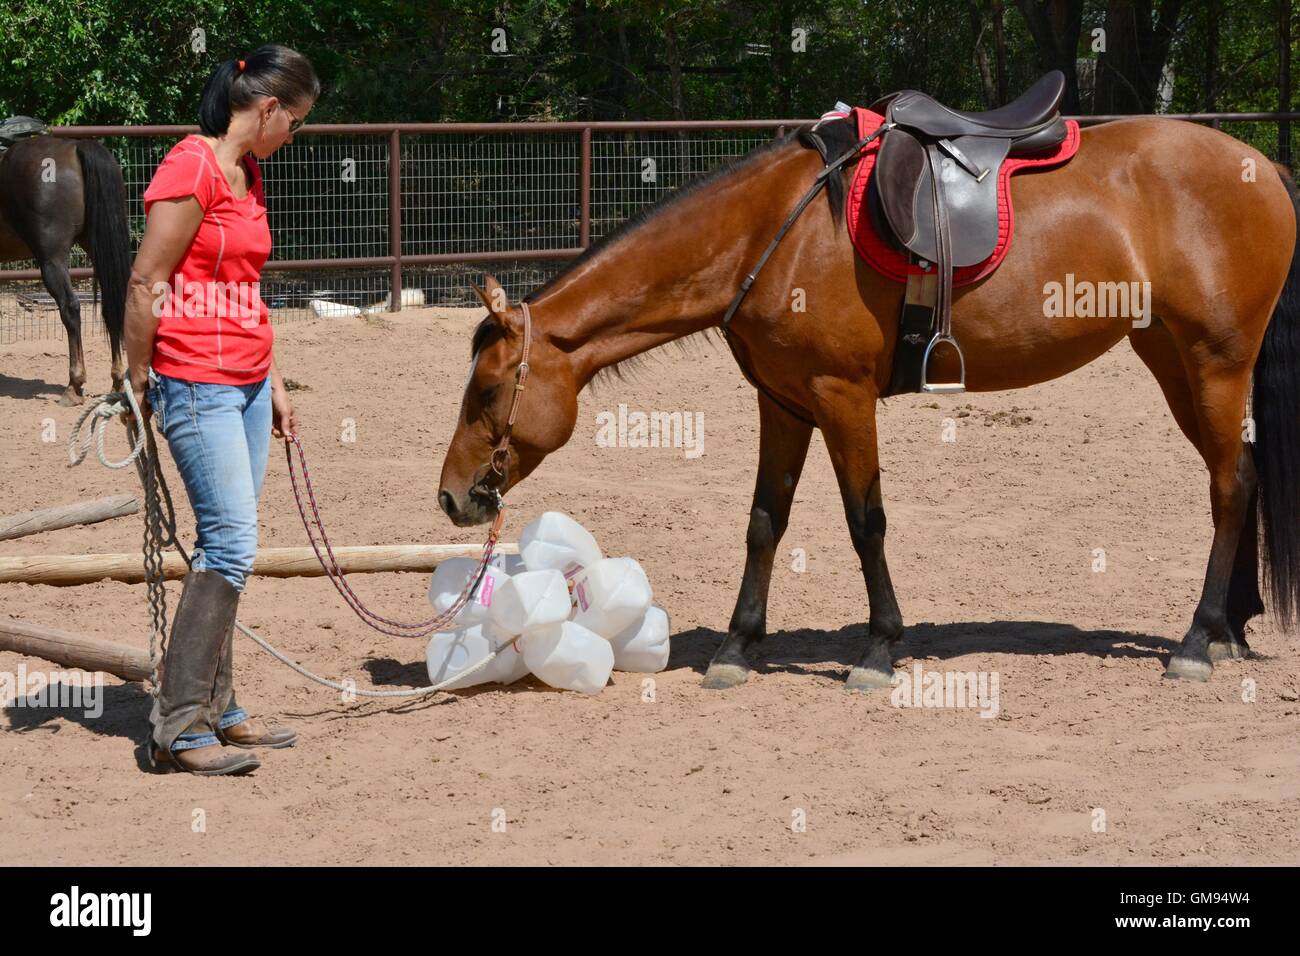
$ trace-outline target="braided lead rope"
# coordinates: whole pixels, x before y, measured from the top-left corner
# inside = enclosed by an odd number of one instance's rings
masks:
[[[286,460],[297,506],[310,543],[326,575],[347,604],[367,626],[386,635],[405,638],[421,638],[444,629],[451,624],[476,591],[492,557],[504,519],[505,509],[500,509],[488,535],[478,566],[453,604],[444,612],[424,621],[405,623],[382,616],[368,608],[351,588],[330,544],[320,512],[304,451],[296,433],[290,433],[285,440]],[[308,518],[299,486],[292,453],[295,448],[303,471],[303,480],[314,521]],[[320,535],[319,545],[316,537],[317,529]]]
[[[99,461],[107,468],[121,470],[134,463],[144,489],[145,517],[143,557],[150,615],[149,651],[150,673],[147,690],[154,699],[161,693],[158,666],[166,629],[166,592],[163,583],[163,548],[170,543],[176,545],[174,507],[160,470],[152,430],[142,426],[143,418],[132,389],[128,387],[124,391],[104,394],[90,404],[78,418],[68,442],[69,467],[75,467],[85,460],[93,440]],[[109,461],[105,451],[105,433],[108,421],[127,412],[132,416],[125,424],[132,447],[128,456],[120,461]],[[168,518],[165,523],[159,508],[157,484],[160,480],[165,494]],[[91,426],[82,438],[83,428],[89,418]],[[164,522],[170,534],[163,537]]]

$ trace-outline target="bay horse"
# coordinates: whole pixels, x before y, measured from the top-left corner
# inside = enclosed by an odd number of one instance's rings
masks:
[[[1300,291],[1296,258],[1297,190],[1292,177],[1249,146],[1210,127],[1145,116],[1084,129],[1077,155],[1061,167],[1011,178],[1016,232],[1008,256],[991,276],[954,291],[953,329],[965,352],[967,388],[976,392],[1021,388],[1061,376],[1099,357],[1126,336],[1163,391],[1174,419],[1208,466],[1214,534],[1203,589],[1189,629],[1167,664],[1166,677],[1207,681],[1215,661],[1247,654],[1246,621],[1261,612],[1260,561],[1275,617],[1291,626],[1300,600]],[[717,327],[737,288],[824,163],[803,144],[804,128],[675,193],[591,249],[515,307],[492,277],[478,293],[490,312],[473,334],[471,370],[440,479],[439,504],[458,527],[491,521],[503,494],[569,439],[576,425],[578,394],[598,373],[659,345]],[[777,249],[731,324],[729,340],[738,361],[759,387],[760,441],[743,579],[727,633],[705,674],[704,687],[729,688],[747,680],[746,648],[763,637],[774,553],[784,531],[813,428],[820,428],[838,481],[851,539],[864,573],[870,611],[866,644],[846,683],[851,691],[890,686],[893,648],[904,629],[884,553],[886,526],[877,453],[876,399],[887,393],[904,286],[880,276],[857,256],[842,221],[846,170],[831,180],[828,202],[810,205]],[[1045,295],[1072,274],[1075,282],[1149,282],[1149,324],[1126,317],[1046,317]],[[958,376],[954,352],[935,352],[932,378],[950,382]],[[819,135],[851,148],[857,134],[845,121],[822,126]],[[513,388],[526,338],[531,339],[525,392]],[[804,292],[806,313],[792,314],[792,290]]]
[[[103,318],[112,356],[112,391],[122,391],[125,366],[122,350],[127,284],[130,273],[130,239],[127,216],[126,191],[120,166],[111,152],[99,142],[42,135],[20,139],[0,155],[0,262],[35,259],[44,284],[54,299],[67,334],[69,354],[69,383],[58,400],[63,406],[83,403],[86,377],[81,332],[80,306],[70,277],[70,253],[75,241],[90,255],[102,293]]]

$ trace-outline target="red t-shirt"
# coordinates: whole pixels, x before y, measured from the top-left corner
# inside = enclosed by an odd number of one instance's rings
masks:
[[[161,313],[151,363],[159,373],[190,381],[238,385],[258,382],[267,377],[271,365],[273,333],[260,292],[260,272],[272,249],[260,169],[251,155],[243,157],[252,174],[253,183],[244,199],[235,198],[210,146],[196,135],[187,136],[173,147],[156,170],[143,198],[146,215],[154,201],[194,195],[205,212],[197,233],[173,271],[166,289],[156,287],[156,310]]]

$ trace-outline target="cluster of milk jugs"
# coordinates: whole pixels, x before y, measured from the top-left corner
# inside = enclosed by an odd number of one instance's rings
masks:
[[[519,554],[494,557],[471,599],[454,619],[455,631],[434,633],[427,647],[427,663],[431,681],[437,685],[469,670],[498,650],[497,656],[480,669],[446,685],[453,690],[489,682],[510,684],[531,673],[552,687],[596,694],[606,685],[613,669],[654,674],[666,668],[669,655],[669,620],[666,611],[652,603],[652,591],[643,568],[632,558],[604,558],[593,536],[574,520],[559,512],[546,512],[524,529],[519,538]],[[432,577],[428,598],[439,613],[447,611],[463,591],[479,562],[455,557],[441,562]]]

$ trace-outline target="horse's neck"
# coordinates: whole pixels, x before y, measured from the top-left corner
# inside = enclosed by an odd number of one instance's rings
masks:
[[[560,278],[535,300],[534,308],[547,317],[547,332],[566,343],[583,386],[597,371],[632,356],[719,324],[752,261],[770,238],[766,233],[767,215],[737,215],[782,194],[767,180],[782,176],[788,154],[780,151],[761,156],[660,212]]]

